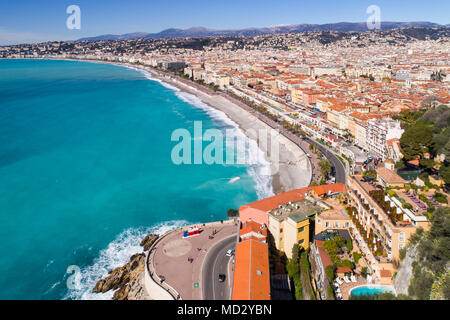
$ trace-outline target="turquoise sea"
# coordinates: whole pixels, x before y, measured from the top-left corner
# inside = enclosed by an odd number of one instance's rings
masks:
[[[111,298],[112,293],[92,295],[91,291],[97,280],[106,275],[108,270],[124,264],[132,254],[140,251],[139,242],[147,232],[162,232],[180,225],[224,219],[229,208],[233,208],[272,194],[270,178],[259,174],[266,164],[262,161],[257,166],[219,165],[174,165],[171,160],[171,152],[176,143],[170,140],[174,129],[185,128],[192,132],[193,121],[202,121],[203,129],[213,128],[238,130],[236,125],[223,114],[204,105],[196,98],[157,81],[150,80],[148,75],[139,71],[112,65],[67,61],[21,60],[0,60],[0,275],[0,299],[98,299]],[[81,286],[69,290],[66,283],[71,274],[66,272],[69,266],[80,267]],[[252,144],[244,151],[260,157],[260,151]]]

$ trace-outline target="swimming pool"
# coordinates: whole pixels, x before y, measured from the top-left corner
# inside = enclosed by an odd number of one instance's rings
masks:
[[[380,285],[362,285],[364,286],[359,286],[352,289],[349,293],[349,295],[365,295],[369,294],[371,295],[389,292],[395,295],[395,290],[392,286]]]

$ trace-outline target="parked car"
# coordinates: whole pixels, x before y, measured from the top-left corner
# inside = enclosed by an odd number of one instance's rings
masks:
[[[234,253],[232,249],[230,249],[226,252],[226,256],[228,257],[231,257]]]

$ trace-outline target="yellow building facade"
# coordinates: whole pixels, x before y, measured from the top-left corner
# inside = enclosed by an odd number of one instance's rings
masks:
[[[292,258],[292,248],[296,243],[306,250],[309,248],[310,234],[310,221],[309,217],[303,214],[295,214],[283,219],[278,219],[276,215],[269,214],[268,229],[274,238],[275,244],[277,249],[284,252],[288,258]]]

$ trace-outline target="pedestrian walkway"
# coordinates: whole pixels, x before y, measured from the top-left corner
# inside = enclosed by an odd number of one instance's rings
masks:
[[[147,262],[147,271],[149,276],[146,282],[147,290],[152,297],[151,290],[159,291],[153,296],[158,296],[167,299],[169,295],[160,293],[161,288],[170,295],[173,299],[196,300],[202,299],[202,285],[201,281],[202,277],[201,272],[203,261],[209,249],[223,239],[237,232],[236,222],[233,220],[227,220],[222,222],[217,222],[194,225],[200,229],[200,234],[187,238],[183,238],[183,233],[192,226],[183,227],[169,232],[158,239],[149,252]],[[153,281],[153,285],[148,283]],[[155,289],[155,284],[159,287]]]

